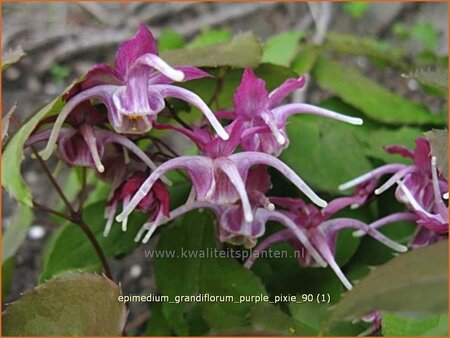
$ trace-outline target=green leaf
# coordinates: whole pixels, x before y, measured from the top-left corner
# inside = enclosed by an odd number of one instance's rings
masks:
[[[196,67],[213,67],[228,66],[237,68],[248,67],[256,67],[261,63],[262,53],[262,48],[261,44],[255,36],[251,33],[244,33],[234,37],[230,42],[189,49],[184,49],[173,51],[169,51],[162,53],[162,58],[172,65],[176,66],[189,64]]]
[[[394,154],[390,154],[384,151],[384,147],[390,145],[401,145],[413,150],[415,146],[415,139],[423,134],[422,129],[407,127],[402,127],[398,129],[389,129],[381,128],[368,133],[366,141],[366,149],[365,154],[370,157],[381,160],[387,163],[394,163],[392,162],[411,164],[411,159],[403,157],[400,155]]]
[[[16,208],[13,218],[11,222],[7,227],[3,234],[2,245],[2,264],[7,260],[15,255],[23,241],[25,240],[27,232],[33,220],[33,212],[30,207],[18,204]]]
[[[411,33],[411,37],[421,42],[425,49],[433,50],[436,47],[439,41],[439,35],[437,31],[431,23],[427,23],[421,22],[423,23],[416,23],[412,28]]]
[[[313,45],[303,45],[300,47],[300,51],[292,62],[291,68],[298,74],[302,74],[309,73],[313,67],[317,59],[320,54],[320,47]]]
[[[348,319],[357,318],[373,310],[389,311],[397,314],[416,315],[414,316],[446,313],[448,308],[448,242],[444,241],[439,243],[412,251],[394,258],[387,263],[377,268],[355,286],[353,290],[347,293],[336,306],[322,331],[326,331],[331,324],[342,319]]]
[[[96,253],[92,245],[85,235],[77,225],[70,223],[65,225],[59,230],[57,235],[52,242],[43,265],[43,270],[39,279],[41,283],[56,276],[68,271],[80,270],[92,272],[101,272],[101,267],[100,262]],[[105,206],[105,202],[99,202],[85,207],[83,214],[83,218],[92,231],[104,252],[107,257],[113,257],[129,253],[139,245],[133,240],[140,227],[146,219],[146,215],[139,213],[133,213],[129,219],[127,232],[122,232],[120,223],[114,222],[111,231],[107,237],[103,237],[103,232],[106,221],[103,216]]]
[[[1,273],[2,291],[2,297],[4,298],[9,294],[11,285],[12,283],[15,265],[16,256],[13,256],[6,260],[3,260]]]
[[[213,332],[250,325],[247,315],[254,303],[248,302],[239,302],[241,296],[267,294],[260,280],[236,261],[229,258],[219,258],[219,251],[216,247],[214,229],[211,215],[207,213],[192,212],[177,220],[173,226],[165,229],[162,233],[156,250],[161,254],[155,254],[155,276],[157,285],[162,294],[173,300],[178,296],[204,295],[215,296],[231,296],[237,304],[232,301],[211,301],[199,299],[198,301],[202,311],[202,317]],[[168,322],[177,334],[182,335],[191,334],[186,314],[187,304],[182,298],[178,304],[168,303],[163,303],[163,312]],[[169,253],[174,256],[169,258]]]
[[[212,45],[219,43],[224,43],[229,42],[232,38],[231,33],[228,29],[224,28],[222,29],[210,29],[204,30],[187,46],[190,48],[197,48]]]
[[[185,41],[183,36],[175,31],[170,29],[165,29],[161,31],[161,32],[158,39],[158,51],[161,52],[183,48],[185,45]]]
[[[156,283],[162,294],[172,299],[180,295],[191,295],[195,294],[199,291],[200,265],[205,261],[200,258],[188,258],[183,256],[185,252],[199,253],[214,245],[213,239],[214,237],[211,214],[207,213],[192,212],[178,219],[175,225],[164,230],[158,243],[156,251],[162,253],[173,253],[174,257],[165,256],[161,257],[156,256],[154,266]],[[169,323],[178,335],[188,335],[188,327],[183,315],[186,305],[185,301],[177,304],[167,303],[163,303],[163,311]]]
[[[382,312],[382,330],[384,336],[448,336],[448,315],[440,315],[428,316],[424,318],[407,318],[388,312]]]
[[[20,174],[20,166],[23,159],[23,148],[26,141],[41,119],[61,110],[63,103],[60,96],[33,115],[31,119],[26,122],[15,134],[8,143],[3,153],[2,158],[3,167],[2,170],[2,182],[4,189],[10,193],[18,202],[30,207],[32,206],[32,196]]]
[[[151,314],[146,326],[144,334],[146,336],[170,336],[172,333],[170,326],[162,312],[162,303],[156,302],[151,305]]]
[[[359,1],[357,2],[346,2],[342,4],[342,8],[351,16],[356,19],[359,19],[363,17],[369,9],[370,4],[367,2]]]
[[[448,130],[432,130],[425,133],[426,138],[430,143],[432,156],[436,156],[437,166],[443,175],[448,179]]]
[[[289,303],[289,309],[293,318],[298,322],[302,323],[311,327],[315,332],[316,337],[319,332],[323,323],[327,320],[331,313],[329,304],[323,303],[319,303],[315,302],[305,302],[299,303],[295,302]],[[327,336],[356,336],[365,330],[367,325],[365,325],[360,323],[354,324],[347,322],[339,322],[327,331]],[[297,299],[302,299],[301,295],[297,295]]]
[[[117,301],[122,292],[117,285],[105,277],[84,273],[65,275],[41,285],[29,292],[6,308],[2,318],[3,335],[10,336],[98,336],[102,335],[113,336],[121,336],[126,316],[126,309],[124,303]]]
[[[404,77],[408,78],[412,78],[426,85],[428,85],[444,91],[447,95],[448,85],[448,71],[443,69],[420,68],[408,74],[403,74]]]
[[[262,61],[264,62],[271,63],[284,66],[289,66],[293,60],[297,52],[300,38],[304,37],[304,32],[298,31],[287,31],[282,33],[275,35],[269,38],[266,42],[264,48],[263,57]]]
[[[26,54],[21,47],[18,47],[18,48],[14,50],[10,50],[6,52],[2,53],[2,71],[6,70],[9,66],[16,63]]]
[[[342,194],[338,189],[338,185],[371,169],[371,165],[364,155],[364,149],[352,130],[359,127],[347,125],[341,122],[314,116],[296,116],[290,118],[287,129],[291,145],[281,154],[281,159],[293,169],[310,185],[318,190]]]
[[[298,321],[292,318],[277,307],[271,304],[258,303],[250,312],[250,320],[254,329],[258,331],[264,331],[272,333],[271,335],[280,335],[284,336],[288,335],[295,336],[317,336],[318,330],[312,327],[307,323]]]
[[[339,96],[344,101],[352,105],[357,108],[368,117],[376,121],[388,124],[438,124],[444,122],[444,114],[434,115],[423,106],[408,100],[391,92],[391,91],[371,80],[367,78],[357,70],[344,65],[340,63],[324,57],[320,57],[316,62],[312,72],[313,76],[320,86]]]

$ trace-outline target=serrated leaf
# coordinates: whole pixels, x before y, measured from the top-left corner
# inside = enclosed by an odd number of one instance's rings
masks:
[[[426,138],[430,143],[432,156],[436,156],[437,165],[442,174],[448,179],[448,130],[432,130],[425,133]]]
[[[244,33],[234,37],[230,42],[189,49],[183,49],[161,53],[163,59],[170,64],[175,66],[188,64],[197,67],[213,67],[228,66],[236,68],[249,67],[256,67],[261,63],[262,53],[262,48],[261,44],[255,36],[251,33]]]
[[[366,77],[356,69],[349,67],[325,57],[321,56],[317,60],[313,69],[312,74],[321,87],[337,95],[344,101],[352,105],[357,108],[368,117],[376,121],[384,123],[397,125],[402,124],[440,124],[444,122],[445,118],[443,114],[433,115],[425,106],[415,103],[393,93],[388,89]]]
[[[371,165],[365,156],[363,146],[354,134],[352,130],[359,127],[346,125],[341,122],[314,116],[296,116],[290,118],[287,129],[291,145],[281,154],[281,159],[293,169],[310,185],[317,190],[338,193],[338,185],[371,169]]]
[[[18,204],[14,213],[13,218],[11,222],[7,227],[3,234],[2,243],[2,264],[7,260],[15,255],[23,241],[25,240],[27,232],[33,220],[33,212],[30,207]]]
[[[448,315],[439,315],[429,316],[422,318],[407,318],[388,312],[382,312],[382,331],[384,336],[444,336],[442,337],[448,336]]]
[[[335,307],[331,316],[322,329],[322,333],[333,323],[342,319],[350,319],[357,318],[373,310],[382,310],[410,316],[419,316],[446,313],[448,308],[448,241],[442,242],[406,253],[395,258],[383,265],[378,267],[356,285],[353,290],[347,293]]]
[[[92,272],[101,272],[101,267],[99,259],[92,245],[85,235],[75,224],[70,223],[65,225],[59,230],[56,238],[54,238],[47,254],[39,280],[41,283],[45,281],[68,271],[82,270]],[[146,220],[146,215],[139,213],[133,213],[130,217],[128,224],[128,231],[122,232],[120,223],[114,222],[111,231],[107,237],[103,237],[103,232],[106,221],[103,216],[105,206],[105,202],[99,202],[85,207],[83,214],[83,218],[92,231],[104,252],[107,257],[113,257],[131,252],[134,249],[141,243],[135,243],[134,238],[140,227]]]
[[[23,51],[22,47],[18,47],[18,48],[14,50],[10,50],[6,52],[2,53],[2,72],[6,69],[11,65],[18,62],[26,53]]]
[[[2,171],[2,184],[5,190],[9,192],[18,202],[30,207],[32,206],[32,196],[20,174],[20,166],[23,159],[23,148],[26,141],[41,119],[42,119],[60,110],[63,105],[61,97],[57,97],[57,98],[33,115],[31,119],[27,122],[16,132],[7,145],[2,155],[2,162],[3,166]]]
[[[448,71],[443,69],[439,69],[421,68],[423,69],[418,69],[413,72],[408,74],[402,75],[407,78],[412,78],[424,84],[441,89],[447,91],[448,87]]]
[[[3,117],[2,115],[2,144],[8,136],[8,134],[9,126],[12,115],[15,111],[17,107],[17,103],[15,103]]]
[[[265,62],[285,66],[289,66],[293,60],[297,52],[300,38],[304,36],[304,32],[300,31],[287,31],[282,33],[275,35],[269,38],[264,45],[264,49],[262,61]]]
[[[41,285],[31,291],[7,307],[2,318],[3,335],[10,336],[121,336],[126,316],[126,309],[124,303],[117,301],[122,292],[117,285],[105,277],[86,273],[77,273],[65,275]]]

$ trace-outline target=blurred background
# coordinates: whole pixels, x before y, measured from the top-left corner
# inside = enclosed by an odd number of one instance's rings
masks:
[[[128,3],[112,2],[47,2],[31,3],[2,3],[2,53],[22,47],[26,54],[21,60],[2,73],[2,108],[3,114],[17,102],[16,119],[22,121],[56,96],[75,79],[81,76],[96,63],[113,63],[115,50],[120,42],[133,36],[141,22],[147,24],[156,37],[174,33],[184,41],[192,42],[199,36],[212,29],[225,40],[239,32],[252,31],[263,43],[276,34],[287,31],[308,31],[311,43],[322,44],[329,32],[364,37],[385,43],[389,46],[401,46],[404,56],[403,63],[419,55],[431,54],[437,57],[445,57],[448,52],[448,4],[424,2],[358,3],[250,2],[225,3],[217,2],[132,2]],[[54,228],[37,214],[34,224],[29,228],[26,239],[17,254],[10,289],[3,290],[4,301],[9,302],[36,285],[41,265],[40,253]],[[397,94],[425,103],[432,112],[439,112],[447,101],[423,94],[415,80],[405,80],[399,71],[390,67],[378,68],[364,55],[345,56],[341,61],[356,67],[368,77],[382,84]],[[114,265],[114,276],[122,283],[125,295],[155,288],[149,263],[139,250]],[[33,161],[25,160],[23,170],[26,181],[33,187],[33,191],[50,203],[54,203],[58,197],[51,194],[40,170]],[[132,332],[143,325],[148,317],[148,307],[143,303],[131,304],[127,330]],[[313,82],[298,100],[307,97],[312,104],[325,99],[329,93],[316,86]],[[9,225],[15,209],[15,202],[3,191],[3,229]],[[11,134],[16,127],[11,125]]]

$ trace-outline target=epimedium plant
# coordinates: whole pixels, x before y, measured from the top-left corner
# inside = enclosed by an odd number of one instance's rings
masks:
[[[349,335],[383,333],[395,334],[395,323],[415,320],[399,316],[405,312],[429,318],[441,331],[448,303],[441,300],[447,291],[446,254],[448,232],[446,150],[446,131],[432,131],[422,135],[430,126],[441,127],[445,124],[443,114],[431,114],[425,107],[390,92],[354,69],[348,70],[325,53],[350,37],[329,36],[322,47],[299,43],[300,32],[286,32],[263,45],[248,32],[232,39],[230,35],[212,33],[223,42],[213,46],[205,35],[182,49],[158,53],[158,44],[147,27],[142,24],[134,37],[119,46],[113,67],[103,64],[95,66],[48,105],[36,113],[7,140],[3,154],[2,186],[26,208],[33,207],[47,212],[64,224],[52,237],[44,257],[41,286],[6,308],[4,318],[9,335],[34,334],[120,334],[125,326],[124,309],[107,289],[118,290],[107,260],[127,255],[159,233],[158,252],[236,250],[238,259],[213,257],[155,257],[154,264],[156,283],[162,295],[172,297],[204,294],[253,300],[237,302],[165,302],[152,304],[145,335],[264,334],[306,335]],[[104,316],[110,328],[102,332],[93,324],[79,325],[86,319],[70,316],[55,325],[47,325],[53,315],[35,320],[34,313],[46,310],[41,299],[58,297],[61,285],[80,278],[85,288],[108,282],[101,304],[113,310]],[[57,208],[37,202],[18,173],[25,150],[30,149],[64,202]],[[313,81],[336,95],[320,106],[303,103],[283,103],[288,96]],[[405,68],[401,55],[384,55],[373,42],[355,40],[369,56]],[[61,187],[45,162],[54,155],[71,170],[65,188]],[[189,154],[179,154],[165,141],[176,133],[192,144]],[[258,258],[272,247],[291,254],[290,259]],[[173,34],[163,34],[164,39],[176,39],[176,48],[184,46],[183,39]],[[75,312],[78,305],[58,300],[61,306]],[[251,296],[267,296],[273,304],[255,301]],[[415,289],[417,295],[406,302],[407,287]],[[424,304],[421,290],[435,289]],[[286,49],[286,57],[280,57],[280,44]],[[159,46],[171,46],[170,42],[159,40]],[[386,191],[396,184],[395,196]],[[401,155],[399,163],[388,156]],[[392,175],[385,183],[380,182],[386,174]],[[391,253],[409,251],[396,258]],[[380,265],[365,278],[373,265]],[[26,333],[18,323],[26,323]],[[81,311],[100,311],[98,307]],[[346,320],[358,318],[354,325]],[[96,295],[85,300],[95,302]]]

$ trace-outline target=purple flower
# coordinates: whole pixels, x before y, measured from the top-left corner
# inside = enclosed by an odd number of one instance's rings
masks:
[[[253,221],[253,214],[245,184],[250,167],[260,164],[273,167],[279,171],[316,204],[320,206],[325,206],[326,202],[317,196],[295,172],[278,159],[265,153],[251,152],[232,153],[239,143],[240,137],[243,133],[241,120],[237,119],[225,128],[230,134],[229,140],[224,141],[202,129],[191,131],[176,127],[171,128],[180,130],[196,142],[203,153],[203,156],[182,156],[170,160],[162,164],[152,173],[122,212],[117,218],[119,222],[133,211],[142,198],[147,194],[155,181],[168,171],[175,169],[185,169],[192,180],[194,200],[208,202],[218,205],[234,204],[239,201],[242,203],[244,217],[247,222]]]
[[[352,228],[363,231],[382,243],[396,251],[403,252],[407,250],[404,246],[394,242],[379,232],[373,227],[355,219],[347,218],[338,218],[330,219],[331,216],[344,208],[353,204],[359,204],[364,197],[360,196],[338,198],[330,202],[326,207],[321,210],[317,209],[315,206],[306,204],[301,199],[281,198],[270,198],[271,202],[285,210],[276,212],[282,215],[287,219],[277,220],[286,225],[288,218],[295,226],[298,231],[302,232],[315,251],[317,251],[323,261],[330,266],[347,289],[352,289],[352,285],[346,277],[334,259],[337,236],[340,230],[347,228]],[[246,261],[245,266],[249,269],[259,255],[257,253],[265,250],[274,243],[282,241],[286,241],[296,250],[300,252],[307,252],[307,254],[299,257],[299,263],[303,266],[314,266],[321,263],[315,256],[310,253],[314,252],[304,244],[307,241],[299,241],[297,236],[290,228],[273,234],[269,236],[257,246],[252,256]]]
[[[50,157],[59,132],[65,120],[72,110],[83,101],[94,99],[98,100],[107,107],[109,121],[116,132],[130,134],[141,134],[150,130],[158,114],[165,106],[164,98],[169,97],[174,97],[185,101],[194,105],[200,109],[221,137],[227,139],[228,135],[206,104],[201,100],[199,96],[188,90],[170,84],[175,81],[189,80],[209,76],[208,74],[194,67],[183,67],[173,68],[163,61],[157,54],[156,43],[151,33],[146,26],[141,25],[135,37],[122,43],[119,47],[116,56],[114,68],[104,64],[98,65],[91,69],[81,82],[74,86],[64,97],[68,101],[56,120],[46,148],[41,154],[44,159]]]
[[[447,207],[442,198],[444,193],[448,192],[448,183],[438,172],[436,166],[436,158],[431,155],[430,145],[426,139],[422,138],[417,138],[414,152],[400,146],[390,146],[386,148],[387,152],[399,154],[405,157],[410,158],[415,162],[411,165],[397,164],[391,164],[385,165],[350,181],[340,186],[340,189],[345,189],[370,182],[378,182],[382,175],[390,173],[393,174],[382,186],[375,190],[375,194],[380,194],[396,183],[398,184],[395,194],[397,199],[406,205],[416,217],[416,221],[419,226],[424,227],[438,235],[446,235],[448,232],[448,214]],[[437,240],[432,234],[427,234],[426,230],[418,230],[418,238],[413,240],[414,247],[421,243],[431,243]],[[381,223],[376,226],[381,226]]]
[[[88,102],[83,102],[76,107],[68,117],[66,121],[69,126],[60,129],[58,136],[56,141],[58,145],[59,155],[63,161],[72,166],[82,166],[96,169],[100,173],[105,172],[105,167],[101,161],[105,153],[105,148],[107,144],[113,143],[122,147],[128,150],[143,162],[150,168],[154,170],[156,166],[150,158],[138,147],[129,139],[108,130],[94,127],[105,122],[105,116],[95,107]],[[50,129],[44,129],[33,134],[26,142],[26,146],[48,140],[50,136]]]
[[[309,241],[303,230],[298,228],[292,220],[282,213],[274,210],[275,207],[265,195],[270,187],[270,176],[268,175],[264,166],[257,166],[249,170],[246,182],[246,189],[249,196],[251,206],[254,217],[250,222],[245,219],[243,208],[241,204],[219,204],[202,201],[189,201],[171,212],[168,218],[145,224],[138,233],[135,240],[139,241],[145,232],[147,232],[143,240],[144,244],[148,241],[154,232],[159,226],[177,218],[186,213],[195,209],[204,208],[210,209],[216,215],[217,221],[217,229],[220,241],[229,243],[235,245],[243,245],[248,248],[252,248],[256,245],[258,238],[262,236],[265,232],[265,226],[268,221],[278,221],[292,231],[294,237],[307,249],[312,257],[322,266],[326,266],[325,262]]]
[[[241,82],[234,95],[234,111],[228,112],[218,113],[218,115],[229,119],[242,118],[245,128],[261,127],[258,132],[250,133],[242,136],[242,146],[244,150],[251,151],[258,151],[263,152],[277,156],[288,146],[289,142],[285,128],[287,118],[292,115],[301,113],[312,114],[331,118],[353,124],[359,125],[363,123],[361,119],[350,117],[308,104],[298,103],[287,104],[276,107],[280,102],[294,91],[302,87],[306,81],[304,75],[298,79],[291,78],[287,80],[276,89],[269,93],[266,88],[265,82],[256,76],[250,68],[246,68],[243,75]]]
[[[147,222],[158,222],[164,216],[169,217],[169,210],[170,198],[169,193],[161,181],[157,181],[149,192],[140,202],[135,209],[149,214]],[[114,218],[119,203],[127,204],[131,198],[131,197],[139,188],[147,176],[144,172],[136,172],[129,178],[124,181],[114,192],[113,196],[109,200],[105,209],[105,218],[107,218],[107,222],[104,231],[104,236],[107,236],[110,231]],[[122,230],[126,232],[127,226],[127,217],[122,222]]]

